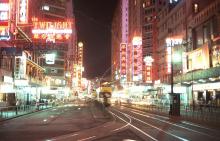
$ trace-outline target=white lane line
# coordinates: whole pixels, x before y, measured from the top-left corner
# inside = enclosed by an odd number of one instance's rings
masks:
[[[162,116],[154,114],[147,113],[142,111],[130,108],[126,108],[128,109],[132,109],[130,110],[135,111],[147,114],[149,115],[158,117],[169,120],[171,118],[164,116]]]
[[[199,124],[195,124],[190,122],[184,121],[180,122],[184,124],[186,124],[192,126],[193,126],[204,129],[213,131],[217,131],[200,125]]]
[[[158,130],[172,136],[180,140],[185,141],[190,141],[186,139],[173,134],[161,129],[162,128],[159,128],[151,124],[145,122],[132,116],[128,115],[130,117],[142,123],[157,129]]]
[[[79,135],[77,134],[70,134],[66,135],[60,136],[50,139],[46,140],[47,141],[54,141],[61,140],[71,137]]]
[[[129,124],[129,125],[137,130],[148,137],[155,141],[159,141],[158,140],[148,134],[135,126],[130,123],[129,123],[125,120],[118,116],[119,115],[113,114],[123,121]]]
[[[164,122],[171,125],[181,128],[191,131],[197,133],[207,136],[214,138],[217,138],[215,137],[205,133],[194,130],[183,126],[179,125],[175,123],[163,120],[153,117],[144,115],[140,113],[131,111],[133,113],[146,117],[153,119],[158,120],[162,122]]]
[[[119,117],[115,114],[113,112],[109,111],[112,115],[116,116],[126,123],[127,123],[127,124],[119,128],[117,128],[113,130],[112,131],[112,132],[120,130],[127,127],[127,125],[128,127],[131,122],[131,119],[129,117],[129,122],[125,121],[120,117]]]
[[[78,140],[76,141],[83,141],[91,139],[96,137],[97,136],[92,136],[90,137]]]
[[[205,129],[208,130],[215,131],[217,131],[210,128],[205,127],[201,125],[189,122],[185,121],[182,121],[181,123],[193,126]],[[126,109],[131,109],[132,111],[136,111],[142,113],[154,116],[160,117],[169,120],[167,119],[171,119],[169,117],[157,115],[156,114],[152,114],[138,110],[126,107],[128,108]]]

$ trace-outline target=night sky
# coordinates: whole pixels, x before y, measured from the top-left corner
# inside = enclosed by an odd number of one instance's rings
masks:
[[[106,74],[110,74],[110,69],[109,68],[111,65],[111,22],[114,11],[118,0],[73,0],[74,2],[74,9],[76,20],[77,33],[78,41],[82,41],[84,44],[84,58],[83,56],[84,61],[85,71],[83,75],[83,77],[89,78],[90,79],[96,77],[100,77],[104,74],[106,70],[109,70]]]

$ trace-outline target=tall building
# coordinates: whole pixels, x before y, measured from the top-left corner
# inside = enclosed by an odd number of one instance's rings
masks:
[[[42,0],[40,1],[36,1],[36,5],[38,5],[38,8],[34,10],[32,17],[37,18],[37,22],[41,23],[40,22],[48,24],[52,23],[51,26],[55,26],[55,28],[59,28],[64,29],[66,33],[59,33],[56,35],[49,34],[46,38],[46,42],[43,44],[46,48],[41,51],[45,54],[45,58],[42,59],[43,63],[43,67],[44,67],[46,71],[46,75],[50,78],[50,85],[51,89],[56,90],[62,95],[67,91],[64,87],[72,88],[73,71],[74,61],[75,61],[74,56],[75,51],[76,39],[75,30],[76,30],[74,22],[75,22],[73,13],[72,0],[64,0],[66,1],[59,0],[53,1],[55,0]],[[47,63],[47,56],[49,57],[54,56],[54,63]],[[41,46],[42,40],[36,39],[36,46]],[[36,12],[35,10],[40,10],[40,12]]]
[[[3,71],[8,69],[12,72],[5,75],[11,77],[12,81],[8,82],[15,86],[13,91],[15,100],[15,98],[22,100],[24,104],[29,104],[30,101],[43,98],[43,94],[53,94],[54,96],[61,97],[67,94],[66,91],[71,88],[72,72],[74,61],[75,38],[76,39],[75,33],[74,16],[72,10],[72,0],[18,0],[0,1],[0,5],[8,6],[8,11],[5,11],[6,9],[1,10],[1,12],[7,12],[11,14],[7,17],[4,17],[3,21],[0,20],[0,27],[3,28],[3,22],[7,23],[9,28],[9,36],[5,36],[1,41],[7,49],[1,47],[1,51],[5,52],[4,58],[11,58],[11,63],[5,63],[5,60],[0,60],[1,64],[8,66]],[[7,101],[7,98],[3,98],[3,101]],[[69,88],[64,90],[64,87],[68,87]]]
[[[128,78],[128,34],[128,25],[129,27],[128,18],[129,14],[128,3],[130,1],[126,0],[120,0],[117,5],[117,7],[114,14],[112,25],[112,77],[113,81],[119,80],[121,83],[127,82]]]
[[[157,51],[158,45],[158,26],[157,28],[158,22],[158,13],[163,3],[162,1],[148,0],[144,0],[143,3],[143,28],[142,32],[143,46],[143,58],[144,62],[143,67],[143,81],[147,83],[152,84],[156,81],[158,80],[158,56],[159,56]]]
[[[219,86],[219,72],[218,42],[220,30],[219,29],[219,1],[217,0],[208,1],[196,0],[189,0],[169,1],[167,0],[165,5],[159,13],[159,18],[160,20],[158,24],[159,32],[158,41],[159,45],[158,48],[161,58],[158,60],[159,64],[159,77],[161,84],[157,85],[164,88],[164,94],[172,92],[172,88],[170,84],[173,84],[173,93],[181,93],[181,102],[184,104],[189,104],[194,106],[202,100],[200,99],[204,99],[206,104],[210,101],[219,105],[220,101]]]
[[[128,50],[128,55],[129,61],[128,70],[128,81],[131,81],[137,83],[142,83],[143,77],[142,71],[143,69],[143,64],[142,45],[142,5],[142,1],[136,0],[135,1],[129,0],[129,26],[128,31],[129,29],[128,43],[129,41]]]

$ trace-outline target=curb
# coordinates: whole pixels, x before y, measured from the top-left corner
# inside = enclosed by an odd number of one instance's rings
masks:
[[[3,122],[17,118],[28,115],[39,112],[42,112],[53,108],[55,107],[49,107],[51,108],[47,108],[42,110],[34,110],[34,111],[23,114],[14,116],[9,118],[4,118],[0,119],[0,123],[4,123]]]

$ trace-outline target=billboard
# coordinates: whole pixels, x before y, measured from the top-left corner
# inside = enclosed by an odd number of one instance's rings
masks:
[[[9,26],[8,22],[10,18],[10,7],[9,0],[0,0],[0,40],[8,40],[10,39],[9,32]]]
[[[57,40],[67,40],[69,39],[71,34],[72,34],[72,22],[70,21],[38,21],[38,19],[34,19],[32,22],[33,22],[33,30],[32,28],[33,39],[45,40],[49,42],[55,42]]]
[[[20,24],[28,24],[28,6],[29,2],[28,4],[29,1],[27,0],[17,0],[17,10],[18,8],[17,17],[17,23]]]
[[[208,44],[205,44],[205,45],[191,52],[187,53],[188,63],[188,71],[200,69],[206,69],[210,67],[209,51]]]

